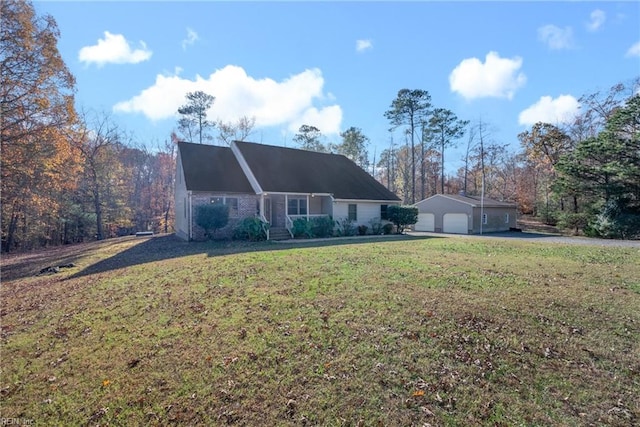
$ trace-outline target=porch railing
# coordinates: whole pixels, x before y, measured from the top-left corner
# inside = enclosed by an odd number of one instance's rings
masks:
[[[287,215],[285,217],[285,226],[292,238],[294,237],[293,228],[293,220],[291,216]]]
[[[266,240],[269,240],[270,235],[269,231],[270,227],[270,225],[266,218],[263,214],[259,214],[258,216],[261,222],[262,228],[266,235]]]

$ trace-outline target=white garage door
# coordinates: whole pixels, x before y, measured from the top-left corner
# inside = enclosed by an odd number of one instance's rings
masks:
[[[464,234],[468,234],[468,217],[466,214],[454,213],[448,213],[443,216],[443,232],[445,233]]]
[[[435,218],[434,214],[430,213],[419,213],[417,222],[414,226],[414,230],[417,231],[430,232],[434,232],[435,228]]]

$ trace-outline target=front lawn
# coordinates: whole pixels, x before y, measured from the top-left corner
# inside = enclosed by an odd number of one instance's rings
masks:
[[[421,425],[638,425],[640,416],[640,250],[499,240],[393,237],[316,243],[180,243],[169,237],[131,238],[88,245],[81,251],[50,252],[39,257],[3,260],[3,282],[1,290],[1,418],[31,420],[36,425]],[[34,276],[44,265],[75,264],[52,275]]]

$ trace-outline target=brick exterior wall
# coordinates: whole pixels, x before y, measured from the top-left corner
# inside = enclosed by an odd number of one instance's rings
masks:
[[[192,239],[198,241],[206,240],[204,230],[196,224],[195,217],[197,210],[197,206],[209,204],[212,197],[219,197],[234,198],[238,199],[238,212],[236,217],[230,213],[228,225],[223,228],[216,231],[216,238],[231,238],[235,227],[243,218],[255,216],[258,212],[259,196],[255,195],[241,194],[202,193],[201,193],[192,195],[193,234]]]

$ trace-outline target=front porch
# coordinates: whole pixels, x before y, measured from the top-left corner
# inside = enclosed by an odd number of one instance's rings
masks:
[[[304,218],[308,220],[314,217],[322,217],[333,216],[333,196],[329,194],[312,193],[308,194],[286,193],[263,193],[260,195],[259,208],[259,215],[263,222],[268,223],[271,229],[286,229],[291,237],[293,237],[293,222],[299,218]]]

